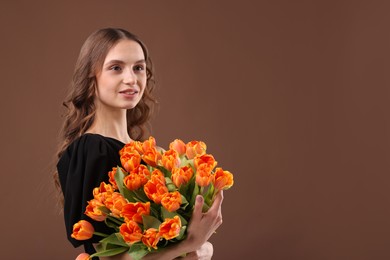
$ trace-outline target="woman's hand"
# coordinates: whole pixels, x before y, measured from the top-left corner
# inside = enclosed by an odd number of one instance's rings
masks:
[[[203,197],[199,195],[197,196],[195,205],[192,217],[188,227],[188,235],[186,239],[181,243],[186,243],[187,252],[193,252],[199,249],[202,245],[208,241],[211,236],[222,223],[222,218],[221,207],[223,199],[223,191],[221,190],[216,196],[214,203],[206,213],[202,213],[202,209],[204,202]]]

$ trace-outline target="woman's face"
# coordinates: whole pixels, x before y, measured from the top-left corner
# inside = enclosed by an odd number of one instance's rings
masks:
[[[95,101],[100,108],[105,108],[110,110],[114,109],[131,109],[135,107],[141,99],[145,89],[147,80],[146,69],[146,63],[143,51],[139,43],[131,40],[121,40],[110,49],[105,59],[100,73],[96,75],[97,82],[96,97]]]

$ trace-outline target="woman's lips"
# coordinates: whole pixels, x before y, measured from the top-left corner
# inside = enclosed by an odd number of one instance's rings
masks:
[[[132,94],[138,93],[138,91],[133,89],[128,89],[126,90],[121,91],[118,93]]]
[[[120,91],[119,93],[125,95],[125,96],[129,96],[130,97],[135,95],[139,93],[137,92],[139,91],[131,89],[127,89],[127,90]]]

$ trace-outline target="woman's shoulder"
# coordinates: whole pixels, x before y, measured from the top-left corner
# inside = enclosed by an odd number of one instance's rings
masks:
[[[125,145],[118,140],[98,134],[89,133],[85,133],[78,138],[70,144],[66,150],[69,152],[79,152],[83,153],[96,152],[100,153],[109,151],[113,150],[117,152]]]
[[[87,159],[100,158],[104,158],[110,156],[115,158],[118,156],[119,150],[125,145],[118,140],[98,134],[87,133],[82,135],[72,142],[65,150],[59,159],[57,166],[68,165],[72,161],[83,161]]]

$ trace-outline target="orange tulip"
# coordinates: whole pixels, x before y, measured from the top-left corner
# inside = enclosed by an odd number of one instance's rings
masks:
[[[159,242],[161,237],[157,229],[153,228],[148,228],[144,233],[142,237],[142,241],[149,249],[151,248],[158,249],[157,246],[158,242]]]
[[[127,153],[134,153],[135,149],[136,150],[133,143],[131,142],[126,144],[125,143],[125,147],[124,145],[123,148],[119,151],[119,155],[121,156]]]
[[[142,181],[142,185],[144,185],[151,176],[151,174],[147,167],[144,165],[142,164],[140,165],[131,172],[134,173],[135,173],[141,176]]]
[[[133,244],[137,242],[141,241],[142,237],[141,229],[136,222],[130,220],[124,223],[120,226],[120,233],[122,236],[125,242],[130,243],[128,244]]]
[[[123,207],[128,204],[127,200],[119,193],[116,192],[112,194],[111,201],[112,201],[111,208],[109,208],[114,216],[116,217],[120,217]]]
[[[125,185],[128,189],[133,191],[138,189],[145,185],[151,175],[149,171],[146,166],[141,164],[136,168],[128,175],[123,179],[123,181]]]
[[[93,189],[93,194],[95,198],[96,195],[103,194],[112,194],[114,191],[114,189],[112,185],[111,184],[107,184],[103,182],[101,182],[100,186],[96,188]]]
[[[115,176],[117,169],[117,167],[113,167],[111,172],[110,170],[108,174],[109,178],[109,181],[111,184],[114,190],[117,190],[118,188],[117,184],[115,180]]]
[[[163,176],[162,175],[162,180],[160,175],[154,171],[151,178],[144,186],[144,191],[148,198],[154,201],[155,203],[160,204],[161,202],[162,196],[166,193],[168,193],[168,189],[165,184],[165,180]]]
[[[230,188],[233,184],[234,183],[233,178],[233,174],[228,171],[225,171],[221,168],[216,168],[216,170],[214,174],[212,176],[212,181],[214,186],[216,190],[226,190]]]
[[[158,149],[154,148],[149,148],[151,149],[146,150],[143,155],[142,158],[146,163],[153,167],[156,167],[161,159],[161,153],[156,150]]]
[[[103,205],[99,200],[95,199],[93,199],[89,201],[85,211],[85,214],[92,219],[96,220],[97,221],[103,221],[106,219],[107,215],[98,208],[103,207],[104,207],[104,203]]]
[[[183,141],[179,139],[175,139],[174,141],[170,143],[169,148],[169,149],[174,150],[180,155],[180,156],[185,154],[186,152],[186,145]]]
[[[156,169],[151,173],[151,180],[156,181],[158,181],[164,184],[166,183],[164,174],[160,171],[161,170]]]
[[[110,184],[105,184],[103,181],[100,186],[100,187],[94,189],[93,191],[94,199],[95,199],[106,206],[106,208],[110,209],[111,211],[112,205],[112,195],[115,193],[112,185]]]
[[[90,255],[86,253],[83,253],[79,254],[75,260],[90,260]]]
[[[194,164],[197,169],[200,165],[208,165],[206,166],[210,168],[210,170],[213,170],[217,164],[217,163],[212,155],[208,154],[203,154],[205,155],[197,156],[194,159]]]
[[[173,238],[177,237],[180,233],[181,225],[181,221],[179,217],[178,216],[174,216],[174,218],[167,218],[159,227],[159,234],[167,240],[173,239]]]
[[[71,235],[72,238],[79,240],[85,240],[89,239],[93,236],[94,230],[92,224],[85,220],[81,220],[73,225],[73,232]]]
[[[130,174],[126,176],[123,180],[124,185],[130,190],[133,191],[138,189],[142,187],[142,181],[141,176],[135,173],[130,173]]]
[[[127,172],[131,172],[132,170],[140,165],[141,160],[141,156],[138,152],[134,151],[133,153],[123,153],[121,157],[120,155],[120,160],[122,165]]]
[[[122,156],[123,154],[130,153],[139,152],[137,153],[142,154],[143,152],[142,147],[142,143],[138,141],[133,141],[129,143],[128,143],[119,151],[119,155]]]
[[[154,137],[150,136],[147,141],[146,139],[142,144],[142,149],[144,153],[151,149],[155,149],[156,147],[156,141]]]
[[[142,156],[143,152],[143,143],[139,141],[133,141],[134,149],[140,153]]]
[[[165,152],[164,152],[162,156],[161,162],[164,167],[170,171],[175,167],[179,167],[181,162],[179,156],[178,152],[177,152],[174,150],[169,150]]]
[[[211,170],[206,164],[204,164],[199,166],[196,172],[196,183],[200,186],[204,187],[209,185],[212,179]]]
[[[182,185],[183,185],[187,184],[192,177],[193,176],[193,172],[192,168],[188,166],[183,166],[185,167],[177,168],[173,168],[171,178],[173,182],[178,188]]]
[[[129,203],[125,205],[122,209],[121,215],[125,218],[126,222],[127,221],[131,220],[141,224],[143,223],[142,216],[145,215],[150,215],[150,202],[143,203],[139,202],[135,202],[137,203]]]
[[[191,141],[186,144],[186,155],[189,159],[193,159],[194,157],[202,155],[206,153],[206,151],[207,147],[205,143],[200,141]]]
[[[168,193],[167,193],[163,195],[161,201],[161,205],[170,212],[177,211],[175,210],[179,209],[182,202],[182,200],[180,192],[176,191]]]
[[[103,182],[102,182],[99,187],[93,189],[93,193],[94,199],[98,200],[100,203],[105,204],[108,197],[109,199],[114,191],[113,187],[111,184],[107,184]]]

